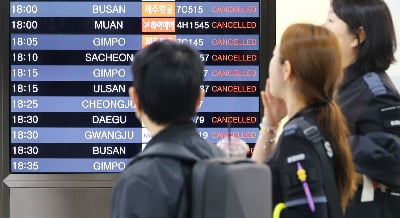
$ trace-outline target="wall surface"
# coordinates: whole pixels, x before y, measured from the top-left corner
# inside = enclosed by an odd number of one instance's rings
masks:
[[[294,23],[312,23],[318,25],[323,24],[326,18],[329,8],[329,4],[330,0],[277,0],[276,3],[276,38],[278,43],[281,37],[281,36],[286,28],[290,25]],[[393,1],[399,1],[395,0]]]
[[[276,38],[278,43],[281,36],[286,27],[294,23],[304,22],[316,24],[320,24],[324,23],[327,13],[329,9],[329,4],[330,0],[304,0],[300,1],[296,0],[277,0],[276,6],[277,10],[276,15],[276,34]],[[399,90],[400,88],[400,0],[386,0],[386,2],[390,8],[396,30],[398,48],[396,54],[397,63],[393,64],[388,71],[388,73],[393,80]]]

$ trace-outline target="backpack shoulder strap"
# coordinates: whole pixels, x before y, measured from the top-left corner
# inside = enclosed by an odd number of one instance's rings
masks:
[[[168,158],[177,159],[189,162],[196,162],[200,160],[200,158],[195,155],[185,147],[182,145],[178,145],[170,143],[157,143],[153,145],[152,145],[141,153],[136,156],[129,164],[130,165],[139,160],[146,157],[164,157]]]
[[[324,147],[324,139],[317,127],[317,126],[311,124],[301,117],[294,120],[294,121],[298,126],[306,137],[313,145],[314,149],[317,151],[323,169],[328,169],[332,168],[329,161],[327,152],[332,152],[330,151],[325,151],[323,147]],[[343,218],[344,216],[340,206],[340,201],[334,175],[332,170],[323,170],[324,185],[328,201],[329,209],[332,218]]]
[[[367,84],[371,92],[376,96],[384,95],[388,93],[387,90],[378,74],[374,72],[372,72],[365,74],[363,77],[363,79]]]

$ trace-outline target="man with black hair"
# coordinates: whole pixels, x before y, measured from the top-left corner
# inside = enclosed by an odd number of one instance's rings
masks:
[[[185,147],[201,159],[222,156],[222,152],[214,146],[199,136],[191,119],[201,104],[204,94],[200,89],[203,79],[203,66],[198,52],[188,46],[169,41],[162,41],[153,43],[136,54],[132,67],[134,78],[133,86],[129,90],[129,94],[136,106],[136,116],[153,135],[143,152],[155,145],[164,145],[173,144]],[[192,163],[161,156],[153,156],[139,159],[128,165],[117,183],[113,194],[111,218],[152,218],[168,217],[179,218],[190,217],[190,178]]]

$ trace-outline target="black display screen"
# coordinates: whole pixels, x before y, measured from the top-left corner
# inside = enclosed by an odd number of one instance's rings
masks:
[[[231,135],[242,139],[251,145],[255,144],[260,120],[260,106],[259,97],[261,80],[265,80],[265,57],[261,57],[262,49],[267,49],[262,42],[269,39],[261,35],[267,18],[261,19],[262,1],[178,1],[140,1],[134,0],[106,1],[9,1],[9,62],[8,66],[9,102],[10,173],[82,173],[119,172],[123,170],[131,157],[140,152],[151,138],[151,134],[135,117],[135,105],[130,99],[127,92],[133,80],[129,65],[135,52],[155,41],[168,39],[191,45],[201,52],[200,58],[205,62],[204,83],[200,88],[207,93],[193,122],[197,125],[200,136],[214,143],[228,135],[227,124],[231,123]]]

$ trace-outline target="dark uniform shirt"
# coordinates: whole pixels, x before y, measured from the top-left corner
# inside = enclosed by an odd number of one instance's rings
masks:
[[[146,157],[127,167],[120,177],[114,190],[112,202],[111,217],[114,218],[183,218],[190,217],[189,212],[189,198],[187,181],[190,174],[191,165],[172,158],[154,157]],[[198,135],[194,123],[189,123],[177,124],[164,129],[151,139],[147,146],[147,148],[157,143],[164,142],[185,146],[197,156],[202,159],[218,156],[222,156],[221,151]]]
[[[400,116],[399,110],[392,107],[396,105],[400,105],[400,98],[397,90],[386,73],[382,72],[378,73],[368,74],[371,84],[367,83],[362,74],[351,72],[346,72],[344,80],[338,92],[339,104],[347,120],[351,136],[350,143],[352,149],[355,166],[357,171],[367,175],[377,182],[387,184],[400,184],[400,139],[394,135],[400,136],[399,126]],[[386,208],[383,202],[390,202],[393,196],[382,196],[382,192],[375,192],[375,202],[360,202],[362,185],[358,190],[345,215],[350,218],[367,217],[400,217],[399,209],[400,201],[397,201],[395,210],[399,211],[397,215],[389,215],[391,209]]]
[[[282,211],[280,218],[305,218],[316,217],[321,218],[328,217],[327,201],[323,187],[322,176],[322,170],[333,170],[333,168],[329,169],[322,169],[321,164],[319,160],[318,153],[313,147],[314,146],[306,137],[298,127],[294,119],[302,117],[311,125],[318,126],[316,119],[316,108],[309,108],[301,111],[294,116],[285,126],[282,134],[278,141],[277,148],[273,155],[267,162],[271,169],[273,180],[273,207],[282,202],[286,204],[287,208]],[[297,162],[300,162],[307,175],[307,182],[311,191],[312,196],[314,200],[316,209],[315,213],[312,213],[306,199],[306,196],[302,184],[299,180],[297,174]]]

